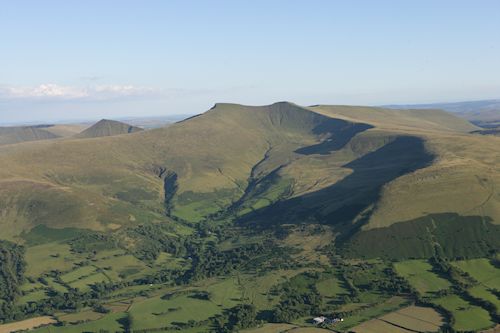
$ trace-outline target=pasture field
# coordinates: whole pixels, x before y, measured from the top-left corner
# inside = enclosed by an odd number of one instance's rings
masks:
[[[376,302],[366,307],[359,312],[344,318],[344,321],[340,323],[335,325],[335,329],[343,330],[347,330],[360,324],[367,321],[385,314],[398,309],[402,307],[408,303],[408,300],[402,297],[396,296],[379,302]]]
[[[242,302],[243,294],[243,287],[239,283],[237,277],[230,277],[219,281],[202,289],[210,294],[210,301],[220,307],[227,308],[235,306]]]
[[[55,281],[55,279],[51,277],[48,277],[44,279],[47,281],[49,287],[59,292],[63,293],[68,292],[67,288],[59,283]]]
[[[94,332],[98,332],[102,329],[105,329],[111,332],[121,332],[125,330],[124,324],[124,320],[126,317],[126,313],[115,313],[113,314],[109,314],[100,319],[93,321],[86,322],[81,324],[64,326],[58,326],[52,325],[33,330],[32,333],[71,333]]]
[[[460,269],[467,273],[471,276],[476,280],[485,286],[491,288],[500,288],[500,270],[492,265],[488,259],[483,258],[481,259],[474,259],[454,262],[453,264]]]
[[[129,313],[133,318],[133,329],[143,329],[163,327],[170,325],[174,322],[182,322],[186,323],[190,320],[200,321],[222,312],[222,307],[209,300],[203,300],[194,298],[192,294],[184,294],[177,296],[175,295],[169,299],[162,299],[162,295],[142,300],[136,300],[129,309]]]
[[[486,287],[482,285],[478,285],[473,287],[468,290],[468,292],[471,296],[485,300],[493,304],[497,307],[497,314],[500,315],[500,299],[494,294]]]
[[[45,287],[44,285],[37,281],[33,282],[25,281],[26,282],[22,284],[20,288],[20,290],[24,292],[28,292],[43,288]]]
[[[69,272],[61,276],[61,280],[62,280],[67,283],[72,283],[78,280],[91,275],[95,273],[95,267],[91,266],[83,266]]]
[[[20,297],[17,301],[18,304],[26,304],[31,302],[35,302],[48,298],[45,288],[44,289],[38,290],[30,292]]]
[[[340,295],[348,294],[348,291],[342,280],[335,277],[332,277],[319,282],[316,285],[318,292],[322,295],[329,298],[334,298]]]
[[[99,272],[95,272],[88,275],[80,278],[70,283],[69,283],[71,287],[76,288],[77,288],[83,291],[85,290],[89,290],[91,285],[94,284],[98,282],[110,282],[109,278],[104,274]]]
[[[82,259],[82,256],[72,253],[68,244],[56,242],[53,242],[30,247],[27,247],[25,259],[27,263],[27,269],[26,276],[35,277],[39,276],[43,273],[49,272],[52,270],[67,271],[72,269],[75,262]]]
[[[450,288],[452,283],[438,276],[436,273],[432,272],[432,267],[426,260],[408,260],[406,261],[398,262],[393,265],[398,274],[408,280],[409,283],[419,292],[424,295],[433,296],[436,292]]]
[[[326,329],[319,328],[313,327],[295,327],[285,332],[290,333],[324,333],[331,332],[330,330]]]
[[[416,332],[399,327],[393,325],[380,319],[376,318],[377,319],[372,319],[354,327],[349,330],[349,332],[362,333],[411,333]]]
[[[100,313],[95,312],[91,310],[85,310],[75,313],[65,313],[57,314],[55,315],[58,320],[59,321],[68,323],[73,324],[75,324],[82,321],[94,321],[99,319],[103,317],[104,315]]]
[[[32,318],[12,323],[4,324],[0,324],[0,333],[8,333],[18,331],[30,330],[38,327],[42,325],[46,325],[51,324],[57,322],[54,318],[50,316],[42,316],[40,317]]]
[[[269,309],[279,301],[279,297],[274,296],[270,293],[270,289],[274,286],[284,282],[288,279],[300,274],[303,270],[300,269],[296,270],[277,270],[269,272],[263,275],[257,276],[246,274],[240,274],[236,277],[239,279],[239,284],[242,288],[242,299],[249,303],[253,304],[260,309]]]
[[[110,276],[112,280],[117,281],[121,280],[120,276],[126,277],[128,272],[140,272],[148,268],[143,262],[142,262],[132,255],[128,254],[118,254],[111,257],[105,257],[94,262],[93,266],[106,270],[106,274]]]
[[[168,253],[162,252],[155,261],[154,265],[160,267],[167,267],[173,269],[181,269],[182,267],[185,262],[186,261],[181,258],[176,258],[170,254]]]
[[[432,302],[443,307],[452,313],[455,321],[453,328],[459,331],[475,331],[489,328],[494,325],[489,314],[485,309],[473,305],[456,295],[449,295],[433,300]]]
[[[410,306],[390,313],[381,317],[380,319],[395,325],[407,328],[407,329],[415,331],[430,332],[437,332],[444,322],[442,316],[435,310],[428,307]]]
[[[265,324],[261,327],[243,330],[240,332],[245,333],[280,333],[287,332],[292,329],[297,327],[295,325],[287,324],[275,324],[267,323],[269,324]]]

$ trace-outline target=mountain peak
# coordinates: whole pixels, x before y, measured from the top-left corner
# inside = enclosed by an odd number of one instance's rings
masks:
[[[102,119],[96,123],[76,136],[76,137],[81,138],[91,138],[127,134],[144,130],[138,127],[127,124],[119,121],[107,119]]]

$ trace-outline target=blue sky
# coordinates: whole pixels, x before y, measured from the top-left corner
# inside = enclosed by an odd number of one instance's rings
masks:
[[[0,2],[0,122],[39,121],[144,115],[190,114],[203,112],[217,102],[232,102],[258,105],[287,100],[302,104],[351,104],[370,105],[404,103],[420,103],[500,98],[500,1],[441,1],[311,0],[152,1],[100,0],[96,1],[7,0]]]

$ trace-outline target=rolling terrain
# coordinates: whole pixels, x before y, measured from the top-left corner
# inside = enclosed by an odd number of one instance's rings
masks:
[[[0,127],[0,145],[13,144],[32,141],[47,140],[73,136],[85,130],[88,126],[81,124],[60,124],[54,125],[21,126]]]
[[[277,224],[310,222],[330,225],[346,236],[360,228],[365,232],[381,228],[385,230],[399,223],[435,215],[438,222],[440,214],[454,213],[458,216],[478,216],[492,225],[500,222],[499,171],[498,137],[469,135],[476,127],[467,122],[443,112],[427,110],[395,110],[363,107],[317,106],[306,108],[284,102],[262,107],[249,107],[231,104],[219,104],[204,114],[167,127],[118,137],[94,138],[92,142],[76,139],[53,142],[40,142],[35,145],[7,146],[0,150],[0,173],[3,225],[8,226],[3,237],[14,238],[40,224],[55,228],[68,227],[99,230],[112,230],[124,225],[162,220],[170,218],[196,223],[218,214],[232,215],[243,223],[257,223],[262,226]],[[128,126],[114,122],[102,121],[83,132],[80,136],[98,136],[120,132]]]
[[[18,278],[5,273],[4,281],[25,279],[19,289],[9,289],[9,320],[46,313],[67,327],[51,326],[50,331],[142,330],[201,332],[212,329],[221,332],[256,326],[258,322],[288,323],[293,330],[310,330],[310,316],[322,313],[347,319],[328,328],[343,331],[380,327],[379,331],[400,326],[395,332],[415,331],[424,326],[434,331],[443,326],[475,331],[490,328],[499,316],[492,305],[500,287],[487,283],[499,273],[497,253],[500,246],[500,136],[473,134],[480,129],[467,121],[443,111],[319,105],[307,107],[283,102],[257,107],[221,103],[204,113],[162,128],[139,131],[124,124],[103,120],[75,137],[0,146],[0,237],[8,250],[22,244],[19,254],[27,263]],[[463,273],[479,259],[487,278]],[[410,308],[431,319],[404,318]],[[478,316],[472,322],[467,307]],[[251,319],[243,325],[240,321],[247,314]]]
[[[60,136],[48,130],[43,126],[27,126],[25,127],[0,127],[0,145],[4,145],[25,142],[41,140],[47,140],[54,139]]]
[[[470,101],[450,103],[419,104],[411,105],[399,105],[389,106],[394,108],[415,109],[438,109],[446,111],[466,119],[483,127],[498,127],[500,124],[500,100],[495,99],[493,100],[488,100]]]

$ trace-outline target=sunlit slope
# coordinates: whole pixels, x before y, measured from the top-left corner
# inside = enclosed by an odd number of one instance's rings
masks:
[[[444,111],[435,109],[425,109],[421,110],[411,109],[404,109],[400,110],[374,107],[343,106],[316,105],[308,108],[318,113],[333,117],[347,119],[353,121],[362,121],[373,125],[379,128],[398,131],[408,131],[459,132],[468,132],[479,129],[478,127],[465,120],[450,114]]]
[[[12,225],[8,233],[12,236],[41,223],[56,227],[68,226],[100,229],[115,228],[124,224],[163,219],[167,204],[172,215],[191,221],[197,221],[232,205],[243,197],[250,181],[264,177],[269,173],[301,156],[295,150],[320,143],[322,139],[330,136],[329,131],[347,132],[348,137],[367,129],[367,125],[358,125],[325,117],[290,103],[278,103],[263,107],[247,107],[229,104],[219,104],[204,114],[165,128],[121,136],[80,140],[79,139],[2,147],[0,151],[0,194],[2,198],[2,223]]]
[[[197,222],[211,216],[235,216],[242,222],[260,223],[264,225],[307,222],[333,225],[346,237],[357,230],[375,230],[431,214],[448,213],[483,216],[498,224],[500,214],[498,193],[499,137],[468,134],[477,128],[465,121],[443,112],[336,106],[302,107],[291,103],[284,102],[266,106],[254,107],[231,104],[218,104],[203,114],[163,128],[116,136],[86,139],[69,139],[2,146],[0,150],[0,212],[3,238],[12,238],[40,223],[53,227],[75,227],[99,230],[112,230],[125,225],[174,219]]]
[[[46,128],[45,129],[45,130],[54,134],[61,137],[70,137],[80,133],[89,127],[89,125],[85,124],[54,124],[56,125],[51,125]]]
[[[80,133],[75,136],[81,138],[93,138],[111,136],[124,134],[128,134],[140,131],[143,129],[121,122],[112,120],[103,119],[95,124],[84,130]]]
[[[500,138],[492,136],[478,136],[455,134],[446,135],[437,133],[432,135],[428,134],[424,135],[428,149],[438,156],[435,162],[430,166],[399,178],[385,186],[369,223],[365,228],[371,228],[387,226],[395,222],[413,219],[426,214],[438,213],[455,212],[461,215],[474,215],[493,218],[493,223],[500,224]]]

